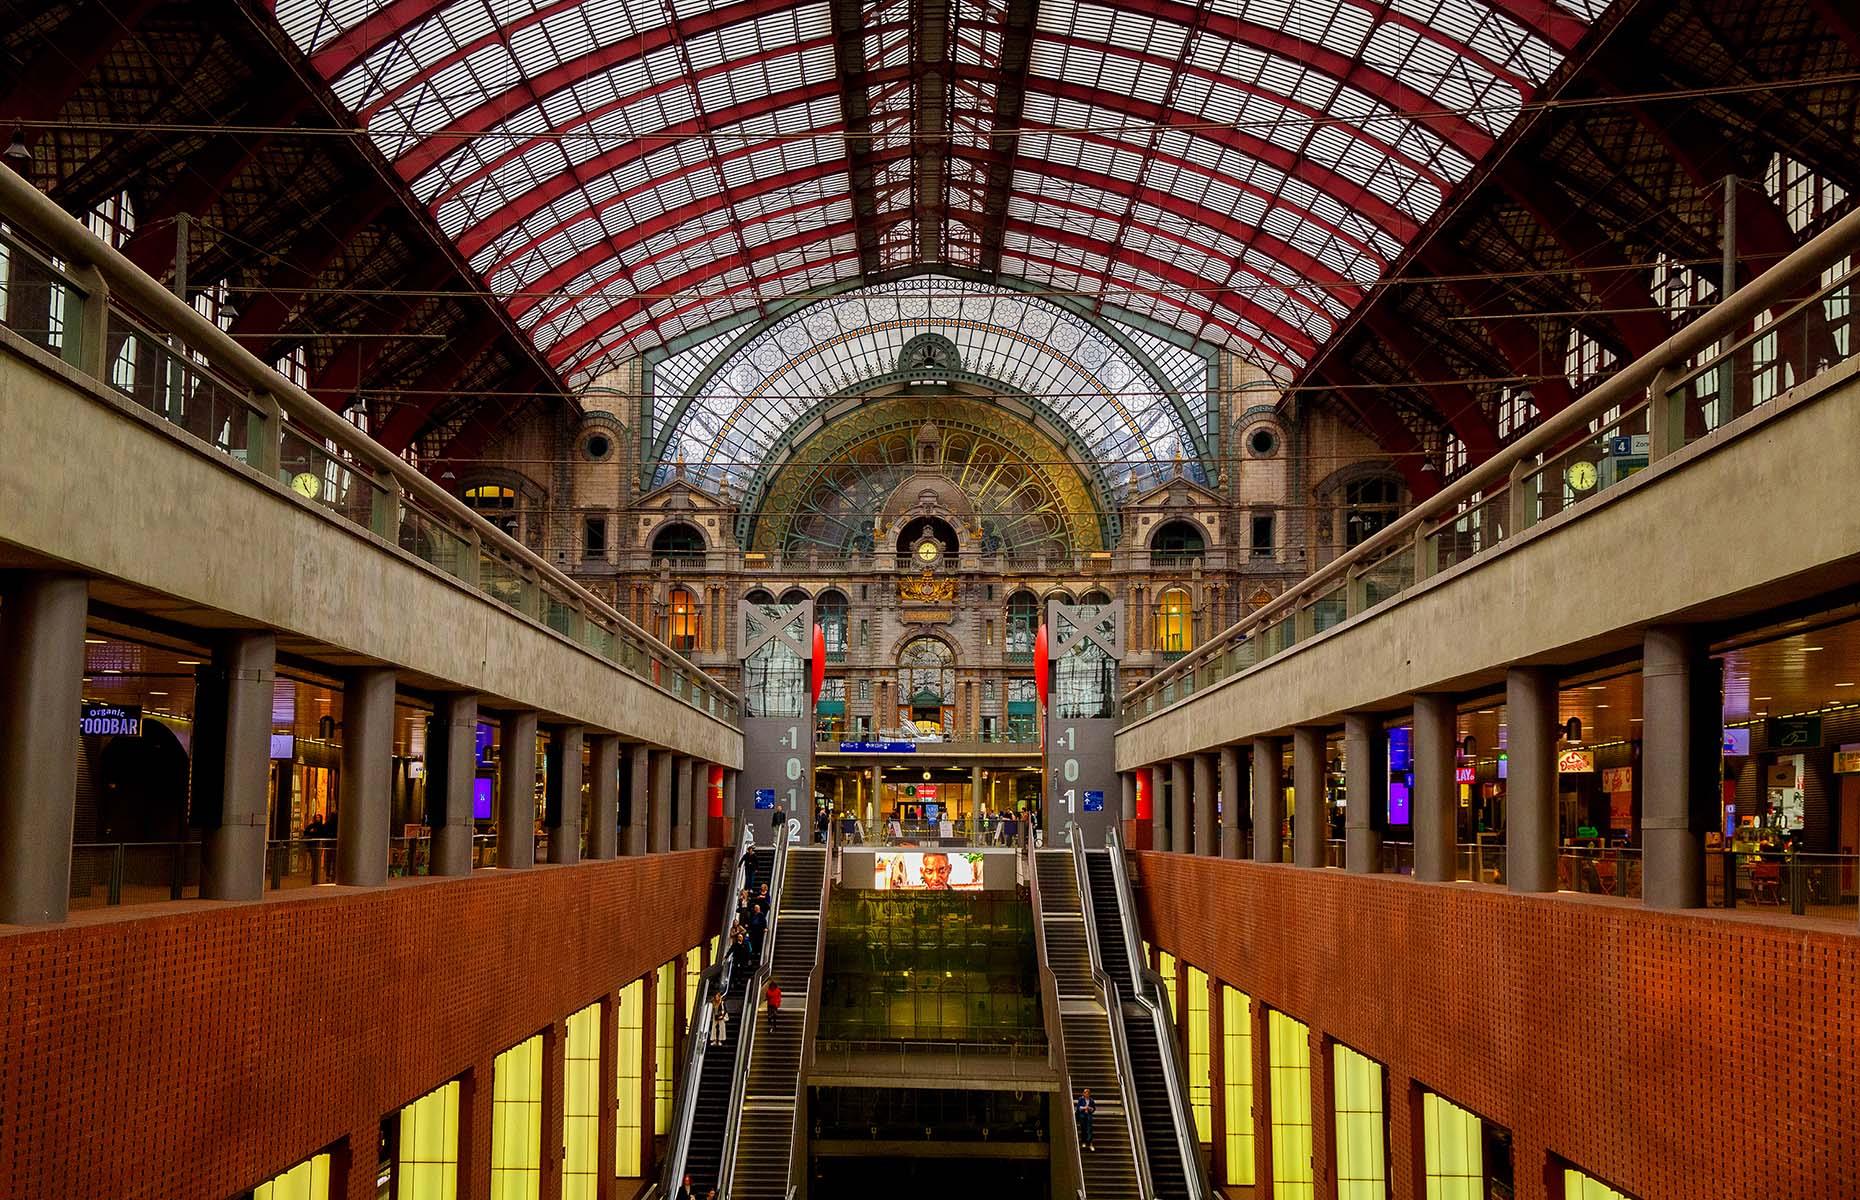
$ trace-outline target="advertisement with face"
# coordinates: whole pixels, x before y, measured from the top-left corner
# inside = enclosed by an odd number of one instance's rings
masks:
[[[983,886],[982,853],[925,851],[882,853],[875,855],[874,889],[879,890],[981,890]]]

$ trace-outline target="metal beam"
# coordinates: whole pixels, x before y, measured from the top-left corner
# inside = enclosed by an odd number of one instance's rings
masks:
[[[262,274],[247,276],[247,284],[255,290],[241,299],[241,313],[229,332],[260,358],[270,360],[292,313],[303,303],[328,267],[393,201],[378,189],[378,179],[372,172],[357,176],[354,188],[342,188],[339,193],[348,200],[325,213],[300,235],[284,255],[269,264]]]
[[[333,410],[341,411],[355,392],[366,385],[370,371],[382,354],[392,347],[394,336],[405,332],[423,307],[434,303],[432,296],[418,294],[432,291],[451,279],[451,264],[441,260],[428,260],[400,280],[396,294],[383,298],[372,309],[358,312],[358,323],[374,337],[341,341],[305,389]],[[460,293],[459,300],[475,299],[470,293]]]
[[[1472,390],[1463,383],[1447,382],[1462,373],[1453,369],[1436,349],[1419,338],[1411,327],[1389,311],[1387,305],[1372,305],[1365,311],[1365,324],[1397,361],[1404,362],[1421,382],[1413,385],[1426,395],[1435,411],[1467,447],[1469,465],[1483,461],[1497,451],[1499,444],[1494,427]]]
[[[1038,0],[1007,0],[1001,36],[1000,62],[997,73],[993,130],[990,140],[992,160],[987,166],[978,267],[989,275],[999,275],[1002,239],[1018,154],[1034,31],[1038,14]]]
[[[830,8],[834,34],[836,74],[839,86],[855,232],[863,275],[876,274],[880,265],[877,234],[872,221],[875,213],[871,159],[872,128],[866,66],[865,0],[831,0]]]
[[[33,50],[24,67],[0,95],[0,123],[46,121],[54,118],[118,43],[135,30],[144,16],[155,6],[156,0],[90,0],[75,7],[48,37],[31,43]],[[35,142],[42,130],[29,128],[20,131],[27,144]]]
[[[441,353],[412,384],[399,391],[400,397],[376,433],[377,440],[392,453],[400,454],[417,440],[432,415],[451,394],[456,384],[497,340],[503,328],[502,323],[493,313],[485,312],[472,321],[463,331],[449,340]]]
[[[1471,313],[1482,318],[1481,325],[1513,374],[1533,379],[1529,386],[1537,412],[1546,416],[1566,406],[1574,396],[1559,360],[1546,364],[1541,338],[1532,322],[1506,318],[1519,311],[1505,299],[1506,291],[1491,281],[1474,281],[1471,277],[1487,273],[1443,239],[1432,239],[1420,252],[1419,263],[1449,278],[1436,284],[1452,293]]]

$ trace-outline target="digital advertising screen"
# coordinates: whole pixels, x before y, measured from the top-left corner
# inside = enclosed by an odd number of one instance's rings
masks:
[[[976,852],[911,851],[875,854],[875,889],[892,891],[981,890],[983,886],[983,854]]]

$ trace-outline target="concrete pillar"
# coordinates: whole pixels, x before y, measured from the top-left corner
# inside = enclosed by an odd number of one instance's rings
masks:
[[[884,822],[885,816],[882,810],[884,801],[883,784],[883,769],[881,764],[876,763],[871,767],[867,811],[866,818],[867,822]]]
[[[1300,867],[1321,867],[1325,864],[1328,818],[1325,790],[1326,746],[1325,730],[1314,726],[1299,726],[1294,729],[1293,766],[1294,779],[1293,842],[1293,861]]]
[[[1240,750],[1234,746],[1223,746],[1219,752],[1219,783],[1221,798],[1221,826],[1220,853],[1222,858],[1235,859],[1240,858],[1241,842],[1241,814],[1249,806],[1241,781]]]
[[[581,858],[582,797],[584,732],[581,726],[561,726],[552,730],[548,751],[546,782],[547,786],[545,823],[549,836],[549,862],[564,865],[578,863]]]
[[[475,825],[474,808],[477,761],[476,735],[479,704],[474,694],[452,694],[440,698],[436,705],[433,727],[438,736],[428,742],[427,814],[432,832],[430,870],[433,875],[456,876],[469,874],[472,868]]]
[[[1163,848],[1173,852],[1186,854],[1192,852],[1191,808],[1192,804],[1190,765],[1188,760],[1179,758],[1169,761],[1170,788],[1167,844]]]
[[[1215,784],[1215,758],[1211,755],[1203,753],[1194,755],[1192,764],[1193,854],[1211,856],[1217,852],[1214,841],[1216,797]]]
[[[1429,694],[1414,697],[1413,752],[1414,784],[1412,802],[1414,878],[1424,881],[1452,881],[1456,876],[1457,785],[1456,780],[1457,705],[1451,695]]]
[[[1161,762],[1150,766],[1150,796],[1152,804],[1150,849],[1164,852],[1170,845],[1168,832],[1169,814],[1168,786],[1171,773],[1168,762]]]
[[[603,860],[615,857],[618,845],[618,810],[620,755],[619,736],[612,734],[596,734],[589,741],[590,826],[587,832],[587,853],[591,860]]]
[[[395,673],[391,668],[363,668],[352,673],[344,686],[336,868],[338,884],[378,887],[386,882],[389,852],[394,721]]]
[[[742,819],[738,809],[738,781],[740,772],[734,769],[725,768],[723,783],[723,810],[725,821],[727,845],[734,846],[741,840]],[[843,795],[843,776],[840,781]]]
[[[1381,717],[1370,713],[1350,713],[1345,716],[1344,749],[1345,789],[1345,869],[1353,873],[1378,873],[1381,869],[1382,832],[1386,823],[1388,773],[1387,764],[1387,740]]]
[[[1120,803],[1119,816],[1120,822],[1130,822],[1136,819],[1136,799],[1137,789],[1135,772],[1130,771],[1120,773]],[[1125,837],[1121,829],[1119,830],[1120,842]]]
[[[710,779],[711,765],[705,760],[694,759],[689,762],[691,787],[689,793],[689,846],[695,849],[707,848],[709,843]]]
[[[647,747],[634,743],[626,748],[626,768],[628,775],[629,815],[623,839],[622,852],[628,856],[639,856],[648,852],[648,840],[651,781],[651,756]]]
[[[971,782],[969,811],[971,828],[973,828],[975,819],[979,814],[983,798],[983,771],[981,766],[975,764],[971,769]]]
[[[1716,825],[1722,699],[1718,665],[1709,657],[1706,641],[1691,629],[1661,626],[1646,631],[1643,655],[1643,727],[1642,782],[1643,898],[1647,906],[1662,908],[1703,907],[1705,900],[1703,849],[1705,831]]]
[[[1511,891],[1546,892],[1557,890],[1558,820],[1558,791],[1557,756],[1559,707],[1555,673],[1540,667],[1516,667],[1508,670],[1506,684],[1507,737],[1506,836],[1506,879]]]
[[[535,783],[535,755],[538,715],[532,711],[506,713],[502,722],[502,745],[497,813],[498,833],[498,868],[503,869],[523,869],[534,866],[535,850],[534,789]]]
[[[81,577],[43,573],[0,575],[0,923],[37,924],[64,921],[68,911],[76,787],[76,776],[88,585]]]
[[[692,845],[692,816],[694,809],[694,774],[695,760],[682,755],[675,755],[672,775],[673,797],[670,834],[671,838],[670,848],[675,851],[690,849]]]
[[[1254,738],[1252,753],[1252,814],[1254,861],[1262,863],[1276,863],[1282,861],[1282,829],[1284,818],[1283,774],[1281,740],[1273,737]]]
[[[648,848],[651,853],[667,853],[672,847],[671,833],[674,755],[670,751],[650,750],[650,778],[648,814],[649,830]]]
[[[269,751],[276,652],[276,635],[266,632],[231,635],[215,649],[212,664],[198,672],[192,789],[195,812],[208,820],[203,848],[201,894],[202,898],[251,900],[261,897],[264,889]]]

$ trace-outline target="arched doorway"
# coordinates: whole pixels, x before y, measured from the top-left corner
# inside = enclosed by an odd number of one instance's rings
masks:
[[[946,643],[934,637],[918,637],[906,643],[900,651],[898,661],[898,718],[900,726],[909,721],[921,734],[941,734],[952,723],[955,695],[955,655]]]

